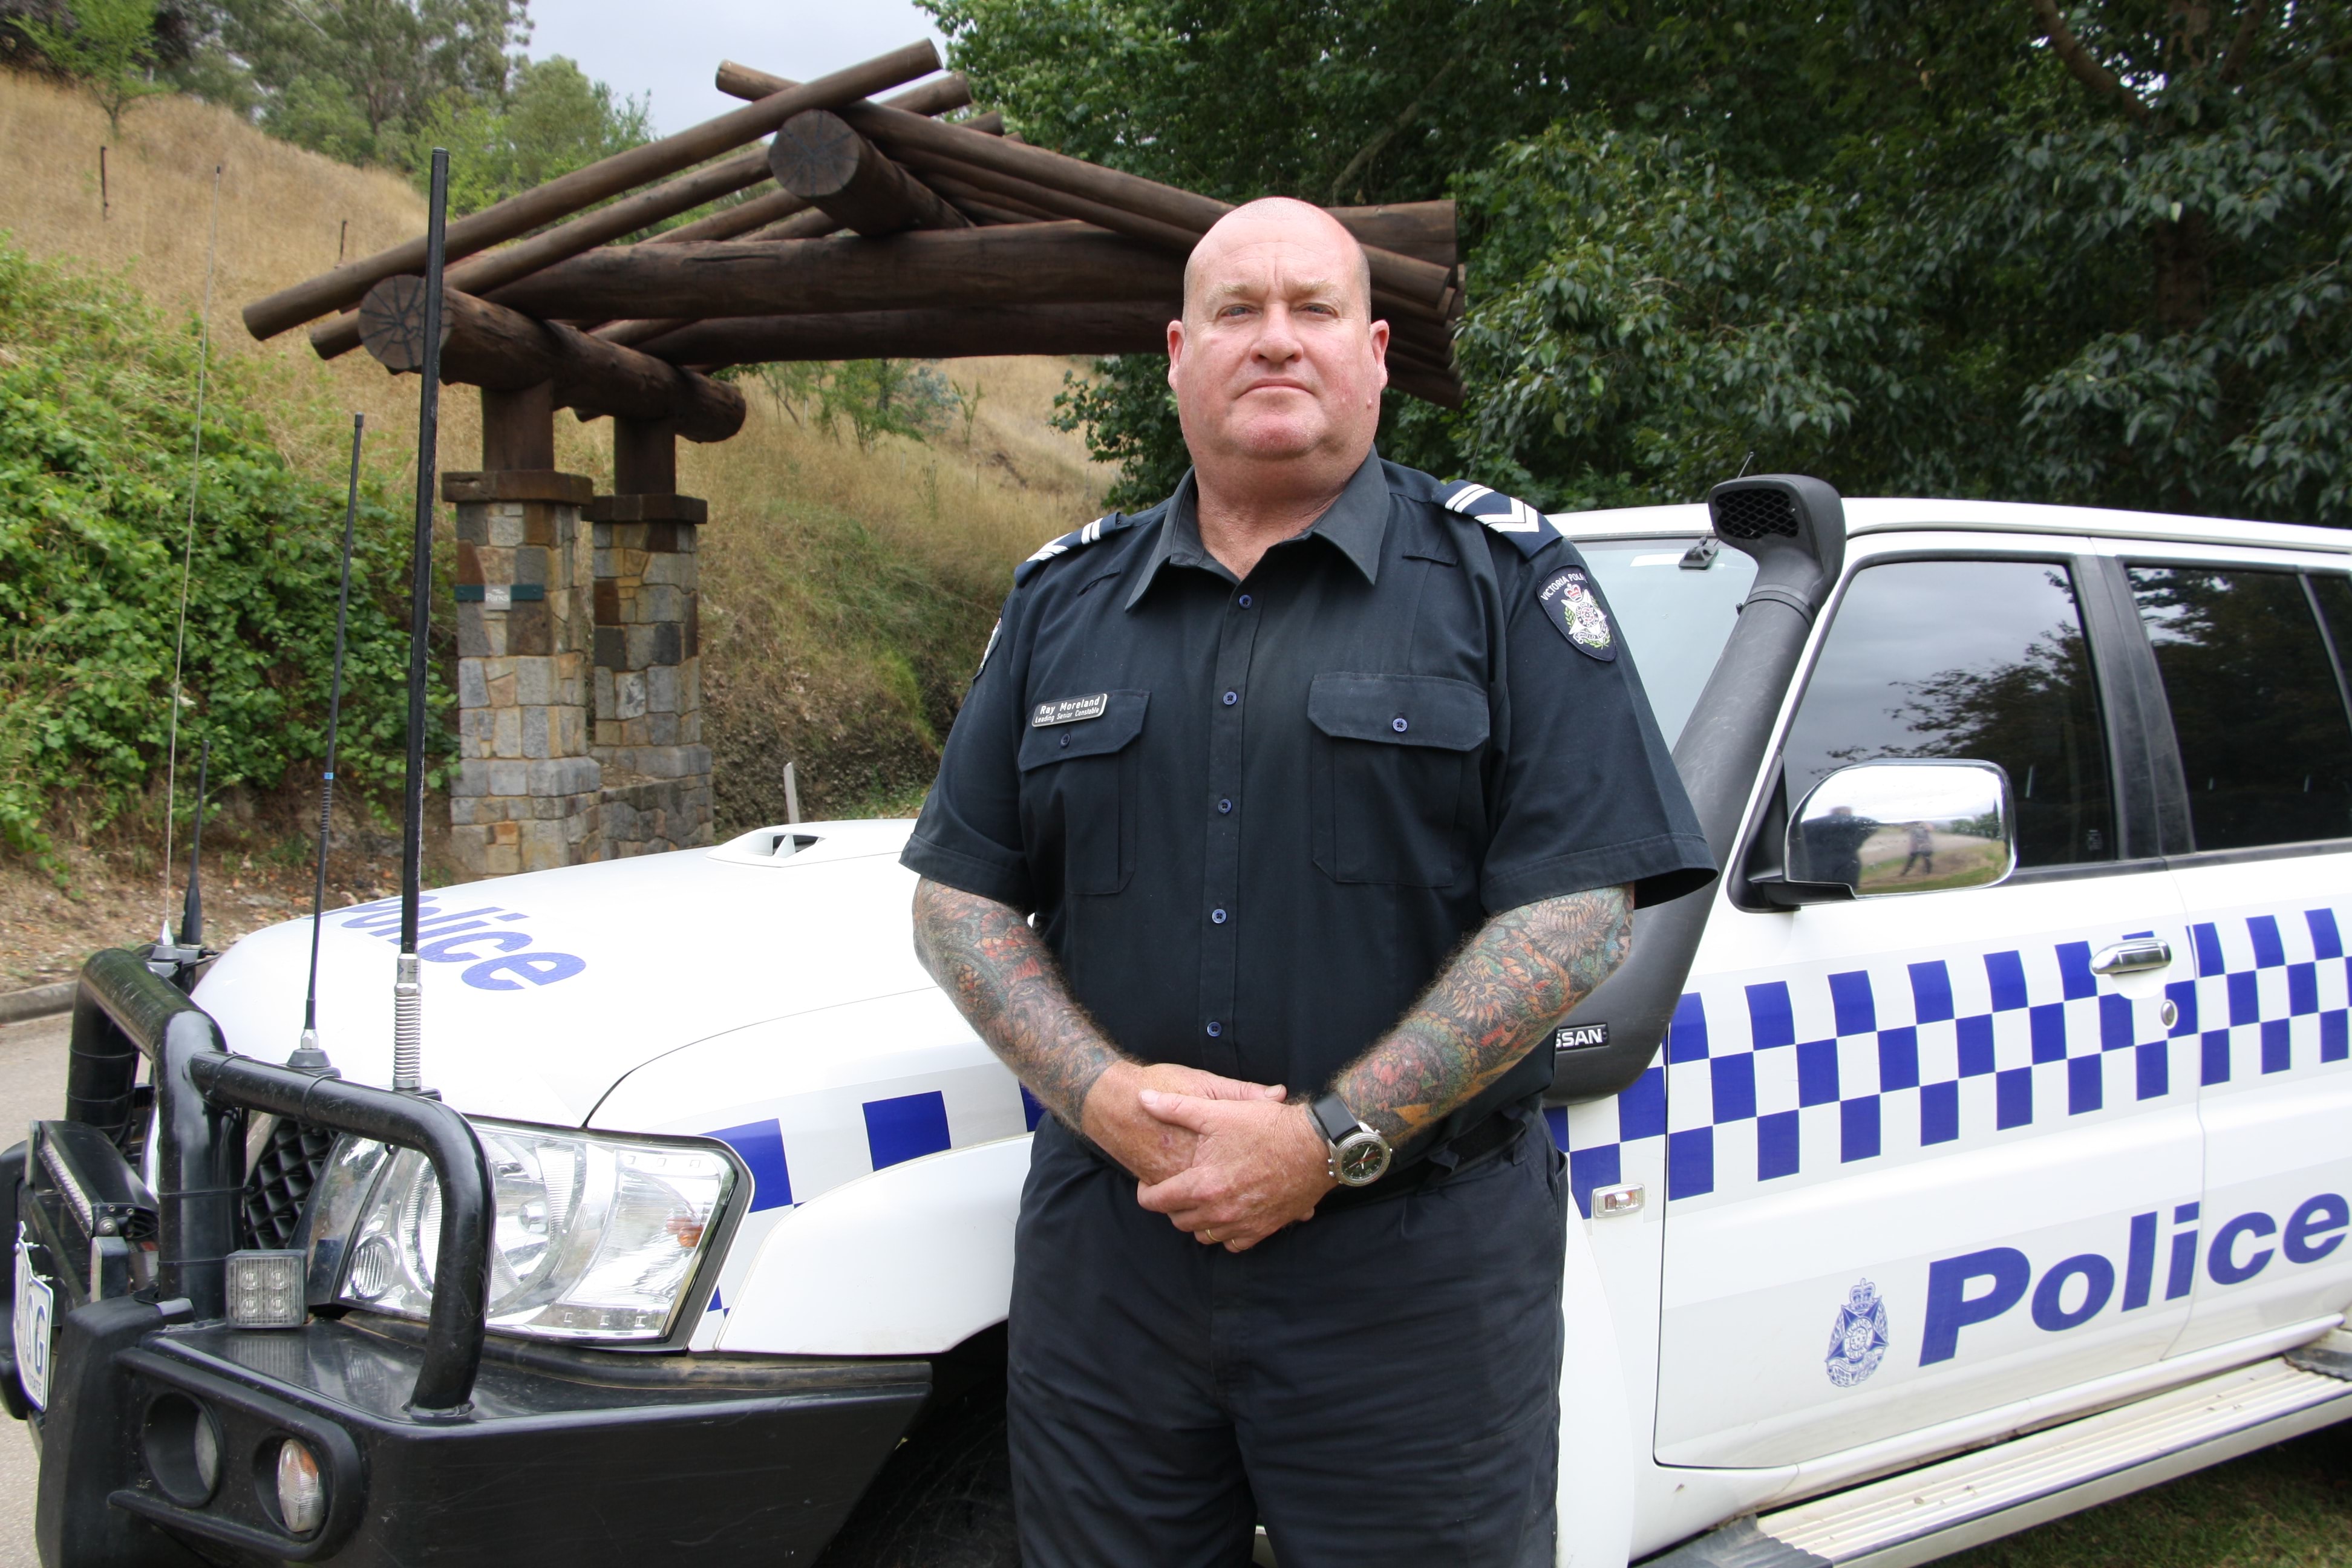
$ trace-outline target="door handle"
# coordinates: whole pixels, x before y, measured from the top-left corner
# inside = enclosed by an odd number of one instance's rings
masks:
[[[2109,976],[2164,968],[2172,963],[2172,953],[2168,943],[2161,939],[2140,938],[2127,941],[2105,949],[2092,959],[2090,967],[2094,973]]]

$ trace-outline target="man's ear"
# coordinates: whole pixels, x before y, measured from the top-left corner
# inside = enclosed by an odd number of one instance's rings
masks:
[[[1169,362],[1168,380],[1171,389],[1175,387],[1181,361],[1185,345],[1185,325],[1183,321],[1180,318],[1170,321],[1167,327],[1167,343]]]
[[[1374,320],[1370,324],[1370,335],[1376,364],[1379,370],[1379,390],[1384,390],[1390,380],[1385,363],[1385,354],[1391,337],[1391,324],[1384,320]]]

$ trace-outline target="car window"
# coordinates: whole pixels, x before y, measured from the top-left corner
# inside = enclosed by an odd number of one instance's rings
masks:
[[[2352,727],[2328,651],[2299,575],[2277,571],[2133,566],[2128,573],[2138,609],[2155,649],[2186,774],[2195,847],[2210,851],[2352,835]]]
[[[2313,585],[2333,643],[2340,679],[2352,672],[2352,577],[2339,573],[2314,574],[2307,579]]]
[[[1813,785],[1840,767],[1868,761],[1913,758],[1992,761],[2007,770],[2015,799],[2020,864],[2027,867],[2111,859],[2116,852],[2105,738],[2081,614],[2068,567],[2050,561],[1929,560],[1872,565],[1857,573],[1840,605],[1783,749],[1784,784],[1792,811]]]
[[[1756,562],[1740,552],[1717,548],[1700,555],[1706,566],[1694,571],[1682,565],[1699,538],[1580,542],[1577,544],[1617,619],[1666,744],[1675,744],[1729,635],[1756,572]]]

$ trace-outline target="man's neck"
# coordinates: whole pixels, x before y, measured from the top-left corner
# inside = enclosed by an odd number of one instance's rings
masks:
[[[1339,472],[1273,467],[1217,477],[1196,468],[1194,475],[1196,520],[1203,548],[1238,579],[1246,578],[1268,549],[1310,527],[1337,500],[1362,464],[1360,458]]]

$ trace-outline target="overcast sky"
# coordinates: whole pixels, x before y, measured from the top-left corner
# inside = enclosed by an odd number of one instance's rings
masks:
[[[650,95],[656,132],[666,135],[741,105],[713,88],[713,74],[721,59],[731,59],[788,78],[806,80],[929,36],[946,50],[929,16],[906,0],[533,0],[530,58],[570,57],[593,79],[606,81],[621,95]]]

